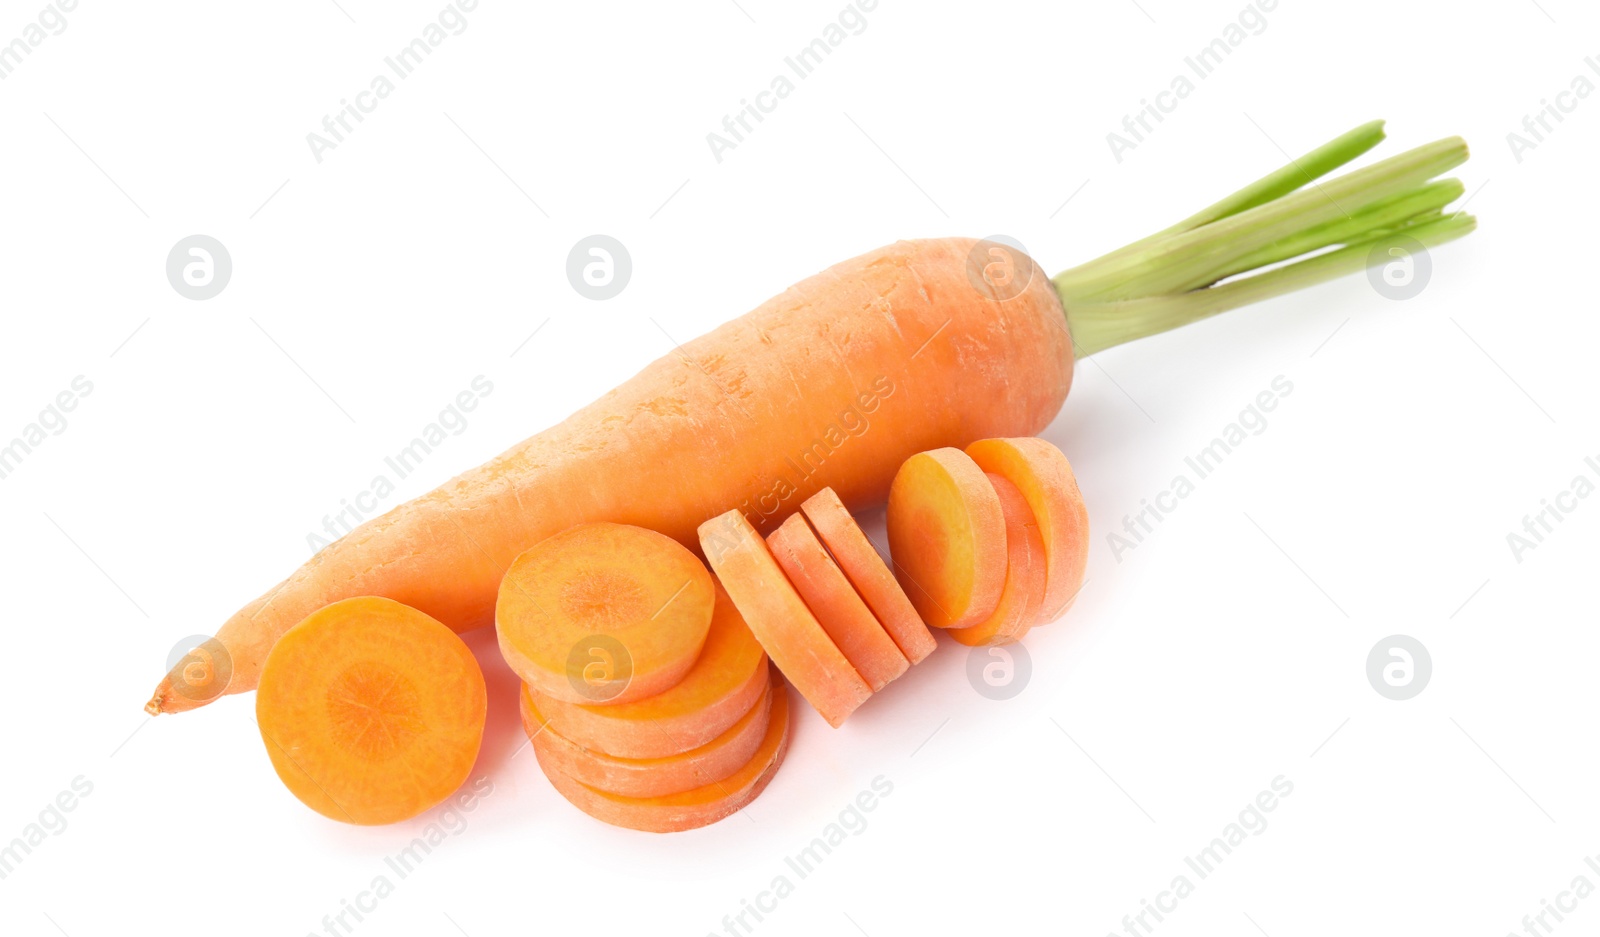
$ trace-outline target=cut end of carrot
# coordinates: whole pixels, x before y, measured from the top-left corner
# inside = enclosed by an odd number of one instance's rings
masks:
[[[984,620],[994,611],[1003,589],[1007,565],[1006,528],[999,502],[982,469],[960,449],[942,448],[914,455],[901,466],[891,486],[887,508],[887,527],[896,578],[927,625],[943,628],[967,628]]]
[[[1060,449],[1042,438],[1026,437],[979,440],[965,450],[985,472],[998,475],[1015,485],[1031,509],[1044,544],[1047,574],[1046,595],[1040,607],[1037,624],[1049,623],[1064,614],[1083,585],[1089,549],[1089,516],[1070,464]]]
[[[994,612],[985,620],[973,626],[947,631],[955,640],[967,646],[988,646],[1018,642],[1035,622],[1046,593],[1047,583],[1045,546],[1031,510],[1019,489],[997,473],[986,476],[999,499],[1005,520],[1007,541],[1007,566],[1005,584]]]
[[[256,700],[256,718],[270,758],[281,780],[304,804],[332,819],[363,825],[397,822],[416,815],[441,802],[465,781],[479,753],[487,709],[485,681],[474,656],[458,636],[428,615],[389,599],[358,596],[325,606],[285,633],[266,658]]]
[[[682,681],[665,692],[630,703],[600,705],[574,704],[546,697],[528,688],[538,711],[558,733],[590,750],[622,758],[645,759],[669,756],[710,742],[745,714],[767,689],[769,667],[766,655],[726,592],[718,585],[712,622],[700,656]]]
[[[710,572],[687,548],[660,533],[629,525],[600,523],[575,526],[543,541],[517,557],[503,579],[495,609],[501,655],[519,676],[546,696],[578,704],[622,704],[656,695],[681,682],[700,654],[713,616],[714,591]]]

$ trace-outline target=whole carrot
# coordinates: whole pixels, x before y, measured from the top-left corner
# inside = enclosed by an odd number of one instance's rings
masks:
[[[254,690],[267,654],[282,634],[318,607],[352,596],[375,595],[406,603],[460,632],[491,623],[499,581],[515,556],[554,533],[585,522],[614,522],[657,530],[694,548],[700,522],[736,507],[764,534],[820,489],[831,486],[851,509],[881,503],[900,464],[916,453],[992,437],[1034,436],[1056,415],[1071,385],[1074,358],[1365,268],[1386,244],[1403,237],[1430,247],[1472,231],[1472,216],[1442,211],[1462,190],[1454,180],[1430,181],[1468,158],[1460,138],[1439,141],[1331,180],[1314,181],[1372,148],[1384,138],[1381,122],[1355,129],[1175,226],[1050,279],[1027,255],[1001,244],[958,238],[901,242],[852,258],[797,284],[741,317],[679,347],[594,403],[484,464],[352,531],[225,622],[215,640],[232,670],[223,689],[194,678],[194,661],[185,661],[162,681],[146,708],[152,714],[190,710],[223,694]]]

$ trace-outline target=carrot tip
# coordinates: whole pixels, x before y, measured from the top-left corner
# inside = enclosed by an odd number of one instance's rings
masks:
[[[160,698],[159,694],[150,699],[143,707],[145,712],[152,716],[160,715],[162,711]]]

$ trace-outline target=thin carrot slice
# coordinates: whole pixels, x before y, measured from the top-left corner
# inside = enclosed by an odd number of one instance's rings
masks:
[[[938,644],[884,561],[832,488],[825,488],[802,503],[801,508],[817,536],[848,580],[897,645],[910,664],[917,664],[930,655]]]
[[[995,611],[985,620],[969,628],[950,629],[948,633],[958,642],[970,646],[1010,643],[1019,640],[1034,623],[1046,591],[1047,568],[1044,542],[1026,501],[1016,486],[997,474],[989,474],[988,479],[1000,501],[1006,529],[1008,561],[1004,588]]]
[[[679,754],[654,759],[625,759],[595,752],[561,736],[547,724],[525,686],[520,696],[523,726],[542,763],[596,789],[631,797],[654,797],[675,794],[726,779],[753,758],[765,734],[772,690],[766,688],[755,706],[717,738],[704,745]]]
[[[285,633],[267,657],[257,691],[256,718],[274,768],[289,790],[306,805],[329,818],[357,824],[391,823],[413,817],[443,801],[465,781],[479,753],[487,709],[485,682],[476,659],[461,639],[443,624],[417,610],[385,598],[356,597],[325,605]]]
[[[637,701],[615,705],[582,705],[556,700],[530,689],[537,709],[559,734],[588,749],[626,759],[654,759],[681,753],[713,741],[747,713],[767,690],[769,669],[766,654],[721,585],[715,584],[716,597],[711,625],[700,656],[682,681],[661,693]]]
[[[1001,475],[1017,486],[1031,508],[1045,546],[1047,574],[1046,594],[1036,625],[1054,621],[1065,612],[1083,584],[1089,549],[1089,528],[1088,513],[1069,462],[1061,450],[1045,440],[1033,437],[979,440],[965,450],[985,472]]]
[[[1006,531],[999,502],[982,470],[960,449],[942,448],[914,455],[902,465],[891,485],[887,509],[887,529],[896,577],[926,624],[942,628],[970,627],[986,619],[995,610],[1004,584],[1007,564]]]
[[[580,704],[622,704],[658,694],[681,682],[701,652],[712,618],[714,591],[709,571],[688,549],[660,533],[626,525],[599,523],[576,526],[546,539],[519,556],[504,575],[495,609],[499,644],[506,661],[521,679],[548,697]]]
[[[775,665],[832,726],[838,727],[850,713],[871,695],[871,689],[836,646],[784,574],[759,534],[736,508],[703,523],[698,532],[702,549],[726,590]]]
[[[709,825],[743,808],[761,793],[779,768],[787,751],[790,732],[788,692],[781,679],[774,674],[770,708],[765,734],[754,756],[743,766],[727,778],[677,794],[646,798],[629,797],[603,791],[577,780],[555,768],[539,755],[541,767],[555,788],[570,802],[589,815],[612,825],[649,832],[676,832]]]
[[[909,669],[909,662],[828,554],[801,513],[796,511],[766,538],[768,547],[791,583],[829,636],[874,693]]]

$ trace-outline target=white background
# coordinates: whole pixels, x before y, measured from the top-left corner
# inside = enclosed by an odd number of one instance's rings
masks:
[[[1462,175],[1482,231],[1434,253],[1431,283],[1416,299],[1389,302],[1358,276],[1082,361],[1070,399],[1046,434],[1074,463],[1096,529],[1087,586],[1067,618],[1029,634],[1033,682],[1011,702],[985,700],[966,681],[964,651],[950,643],[835,732],[804,708],[785,767],[745,816],[666,838],[603,827],[561,801],[519,743],[512,682],[486,634],[471,639],[491,679],[491,724],[480,766],[494,793],[355,930],[360,934],[709,934],[880,775],[894,788],[853,835],[755,928],[760,935],[1116,932],[1279,774],[1294,794],[1155,930],[1160,934],[1509,933],[1570,884],[1600,847],[1594,752],[1595,573],[1600,497],[1589,498],[1519,564],[1505,539],[1597,458],[1593,211],[1600,100],[1588,99],[1519,163],[1505,138],[1600,55],[1596,14],[1575,0],[1478,4],[1287,1],[1139,147],[1115,161],[1105,138],[1239,14],[1241,0],[937,3],[888,0],[740,146],[716,162],[704,138],[837,16],[841,0],[539,5],[489,0],[320,165],[305,138],[438,14],[440,0],[123,4],[87,0],[0,85],[3,300],[0,436],[7,440],[81,374],[94,390],[0,487],[5,705],[0,842],[18,834],[80,774],[94,790],[0,885],[4,933],[77,937],[196,928],[240,934],[316,934],[430,818],[373,830],[336,825],[299,805],[272,774],[245,696],[152,722],[139,711],[176,641],[214,627],[309,556],[306,537],[480,373],[495,391],[387,504],[414,496],[568,414],[682,342],[830,263],[902,237],[1008,234],[1054,271],[1158,229],[1363,120],[1389,118],[1387,153],[1459,132],[1476,148]],[[1280,374],[1295,387],[1268,423],[1120,563],[1104,539]],[[628,245],[634,279],[616,300],[580,299],[563,274],[571,244],[599,231]],[[234,258],[233,280],[214,300],[186,301],[165,280],[168,249],[195,232],[220,238]],[[1407,703],[1380,698],[1364,674],[1373,643],[1402,632],[1431,649],[1433,681]],[[19,36],[41,0],[3,0],[0,42]],[[1600,898],[1585,899],[1560,927],[1575,934],[1600,927]]]

